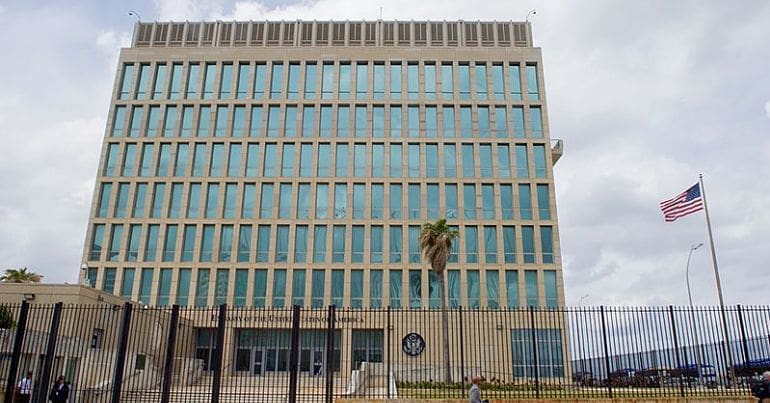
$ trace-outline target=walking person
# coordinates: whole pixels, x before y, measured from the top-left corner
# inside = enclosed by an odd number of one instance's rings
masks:
[[[480,376],[475,374],[472,379],[472,384],[469,393],[469,403],[482,403],[487,401],[481,401],[481,396],[480,385],[484,379]]]
[[[759,403],[770,403],[770,371],[767,371],[762,374],[762,380],[751,387],[751,395],[759,399]]]
[[[16,402],[23,403],[28,403],[30,400],[33,385],[32,376],[33,375],[32,371],[28,371],[25,377],[20,380],[17,385],[16,390]]]
[[[55,403],[66,403],[69,395],[69,385],[66,381],[65,377],[62,374],[54,384],[50,392],[48,400]]]

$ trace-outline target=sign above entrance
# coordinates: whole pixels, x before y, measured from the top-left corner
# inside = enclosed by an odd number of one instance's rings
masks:
[[[417,356],[421,354],[424,350],[426,346],[425,341],[421,335],[413,332],[406,335],[402,340],[402,349],[407,355],[412,356]]]

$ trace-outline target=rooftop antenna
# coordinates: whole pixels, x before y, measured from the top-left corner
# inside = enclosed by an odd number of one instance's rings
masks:
[[[132,10],[129,10],[128,15],[130,16],[134,16],[137,20],[137,22],[140,22],[141,20],[141,16],[136,12]]]
[[[536,15],[536,9],[533,9],[529,11],[525,18],[525,22],[529,22],[529,18],[534,15]]]

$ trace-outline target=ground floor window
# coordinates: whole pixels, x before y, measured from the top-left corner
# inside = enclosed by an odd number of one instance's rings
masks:
[[[262,375],[269,373],[289,371],[289,362],[291,335],[291,329],[236,329],[235,363],[234,368],[235,372],[248,373],[255,375]],[[326,330],[301,330],[299,344],[300,348],[299,359],[299,370],[314,375],[322,375],[325,371],[327,359],[331,359],[334,371],[340,371],[340,351],[341,331],[335,331],[334,346],[332,357],[326,357]]]
[[[383,334],[383,330],[378,329],[376,330],[352,330],[352,353],[353,369],[359,369],[360,362],[383,362],[383,342],[384,338]]]
[[[537,348],[538,376],[546,378],[553,377],[564,377],[564,363],[563,346],[561,334],[561,329],[536,329],[534,333]],[[533,343],[532,339],[533,333],[531,329],[511,329],[513,372],[515,377],[534,377],[534,361]]]
[[[212,328],[197,328],[196,343],[196,358],[203,360],[204,371],[209,371],[213,370],[213,358],[216,347],[216,329]]]

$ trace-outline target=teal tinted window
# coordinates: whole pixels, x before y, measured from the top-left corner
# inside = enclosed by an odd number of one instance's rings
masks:
[[[305,67],[304,95],[304,99],[312,99],[316,98],[317,87],[316,83],[317,73],[317,65],[314,63],[308,63]]]
[[[351,90],[351,67],[350,63],[340,63],[339,67],[338,98],[341,99],[349,99]]]
[[[408,137],[420,137],[419,111],[419,107],[415,106],[410,106],[407,108],[408,120]]]
[[[517,138],[525,138],[526,136],[524,126],[524,122],[523,107],[514,107],[512,110],[514,136]]]
[[[310,184],[304,183],[300,183],[298,187],[296,213],[297,218],[301,219],[305,219],[310,218]]]
[[[114,294],[116,275],[116,268],[105,268],[103,277],[102,282],[102,291],[108,294]]]
[[[352,226],[351,243],[351,263],[363,263],[364,257],[364,245],[365,233],[364,226],[355,225]]]
[[[490,137],[490,116],[488,107],[478,107],[477,112],[478,125],[478,129],[479,137],[486,138]]]
[[[535,263],[534,233],[534,228],[531,226],[522,226],[522,243],[523,251],[524,263]]]
[[[206,144],[202,143],[196,143],[194,147],[193,162],[192,172],[192,176],[198,177],[202,177],[205,171],[206,159],[205,157],[206,153]]]
[[[100,189],[99,197],[99,201],[96,214],[96,217],[106,217],[108,213],[109,204],[111,196],[112,190],[112,183],[102,183]]]
[[[447,287],[447,292],[449,308],[454,309],[458,308],[460,305],[460,270],[448,270],[446,279]]]
[[[208,186],[206,201],[205,218],[213,218],[218,217],[218,207],[219,191],[220,185],[217,183],[210,183]]]
[[[325,225],[315,225],[314,228],[313,263],[324,263],[326,260],[326,252],[327,234],[327,230]]]
[[[315,214],[315,218],[324,219],[328,218],[329,200],[329,184],[317,184],[316,189]]]
[[[338,106],[337,123],[337,137],[346,137],[350,136],[350,107],[346,106]]]
[[[495,226],[485,226],[484,229],[485,260],[485,263],[497,263],[497,234]]]
[[[390,68],[390,99],[400,99],[402,91],[402,68],[401,64],[391,63]]]
[[[220,86],[219,99],[230,99],[232,92],[232,82],[233,64],[222,64],[222,70],[220,80]]]
[[[312,162],[313,146],[312,144],[306,144],[302,143],[300,147],[299,170],[299,177],[308,177],[312,176],[313,170]]]
[[[526,67],[527,82],[528,96],[528,100],[539,100],[539,87],[537,73],[537,66],[528,64]]]
[[[351,286],[350,293],[350,307],[355,309],[359,309],[363,307],[363,270],[351,270],[351,277],[350,282]]]
[[[119,224],[112,226],[110,238],[110,245],[108,257],[108,260],[113,261],[117,261],[121,250],[122,234],[123,226]]]
[[[515,145],[516,155],[516,163],[517,177],[522,178],[528,178],[529,176],[528,159],[526,145],[520,144]]]
[[[481,186],[482,190],[482,213],[484,219],[495,219],[495,209],[494,186],[491,184],[484,184]]]
[[[402,144],[390,144],[390,177],[402,177]]]
[[[315,107],[306,105],[307,106],[303,106],[302,119],[302,137],[311,137],[315,135],[314,128],[315,111]]]
[[[123,271],[123,275],[121,287],[121,297],[131,298],[133,296],[134,280],[135,269],[131,268],[124,268]]]
[[[370,236],[370,263],[382,263],[383,259],[383,226],[372,226]]]
[[[532,210],[531,193],[531,189],[529,184],[519,184],[518,186],[519,196],[520,218],[524,220],[528,220],[532,219]]]
[[[171,187],[170,200],[168,214],[168,218],[179,218],[181,215],[181,208],[183,192],[183,183],[173,183]]]
[[[368,135],[367,130],[367,110],[366,106],[355,106],[355,118],[354,116],[355,123],[355,137],[364,137]]]
[[[214,225],[204,225],[203,228],[201,240],[201,246],[199,258],[199,262],[211,262],[213,259],[214,237],[214,232],[215,228]]]
[[[344,184],[335,184],[335,189],[334,212],[334,218],[345,218],[347,211],[347,186]]]
[[[189,297],[191,278],[191,269],[184,269],[179,269],[178,274],[177,289],[176,304],[184,307],[189,305]]]
[[[366,144],[354,144],[354,177],[368,177],[369,175],[367,171]]]
[[[267,275],[267,270],[263,269],[258,269],[254,271],[253,292],[253,297],[252,306],[257,307],[265,307],[266,303]]]
[[[382,308],[382,299],[383,277],[383,271],[378,269],[369,271],[369,306],[372,308]]]
[[[353,185],[353,219],[363,219],[365,212],[365,185],[357,183]]]
[[[389,290],[390,301],[389,303],[392,308],[401,308],[402,304],[401,300],[402,298],[402,291],[403,283],[402,274],[401,270],[389,270],[389,281],[390,285]]]
[[[260,106],[253,106],[251,110],[249,137],[258,137],[262,135],[262,130],[263,108]]]
[[[109,144],[107,152],[107,157],[104,166],[104,176],[115,176],[115,173],[117,164],[119,149],[119,144]]]
[[[140,106],[136,106],[132,108],[132,112],[131,121],[129,129],[129,137],[139,137],[142,131],[143,115],[144,108]]]
[[[408,184],[408,196],[409,218],[420,218],[421,214],[421,192],[419,184]]]
[[[246,134],[246,106],[235,106],[234,108],[232,126],[232,135],[235,137],[244,137]],[[218,130],[221,124],[217,123]]]
[[[420,144],[408,144],[408,169],[409,177],[415,178],[420,177]]]
[[[425,136],[431,138],[437,137],[437,109],[435,106],[425,107]]]
[[[515,308],[519,306],[518,276],[518,272],[515,270],[506,270],[505,273],[506,288],[507,308]]]
[[[543,263],[553,263],[553,238],[552,227],[548,226],[541,226],[540,229],[541,245],[542,255],[542,259]]]
[[[546,164],[545,145],[534,145],[533,149],[535,168],[535,177],[540,178],[545,178],[547,175]]]
[[[192,137],[193,118],[193,114],[194,110],[191,106],[184,106],[182,109],[182,118],[181,116],[182,125],[180,135],[182,137]]]
[[[487,304],[487,307],[491,309],[499,309],[499,278],[497,270],[488,270],[485,272],[486,276]]]
[[[163,201],[164,201],[165,185],[164,183],[155,183],[154,187],[153,196],[153,200],[150,218],[158,218],[162,215]]]
[[[470,91],[471,93],[470,84],[470,69],[468,65],[459,65],[458,68],[459,83],[458,87],[460,99],[462,100],[466,100],[470,99]]]
[[[234,297],[233,304],[237,307],[242,307],[246,305],[246,298],[248,282],[248,269],[237,269],[236,272],[235,282]]]
[[[258,162],[258,156],[259,148],[258,144],[249,143],[247,148],[246,165],[246,176],[251,177],[256,177],[259,165]]]
[[[210,278],[210,273],[209,269],[197,269],[197,280],[195,294],[195,307],[204,307],[208,305],[209,284]]]
[[[359,62],[356,66],[356,99],[364,99],[367,97],[368,89],[368,66],[363,62]]]
[[[466,263],[478,263],[478,229],[474,226],[465,226],[465,233],[466,259]]]
[[[462,106],[460,109],[460,125],[461,137],[465,138],[469,138],[474,137],[473,132],[472,118],[471,107],[466,106]]]
[[[341,307],[343,306],[343,299],[345,287],[344,276],[344,271],[336,269],[332,271],[331,282],[331,286],[332,294],[331,303],[336,306]]]
[[[284,137],[297,137],[298,112],[296,106],[286,106],[285,111],[285,116]]]
[[[519,65],[515,64],[511,64],[509,67],[509,78],[510,98],[513,100],[521,100],[522,96],[520,74],[520,70]]]
[[[186,99],[198,99],[198,91],[200,87],[200,64],[189,64],[189,70],[188,79],[186,89]]]
[[[131,216],[135,218],[144,218],[144,213],[146,201],[147,187],[147,183],[138,183],[135,190],[134,201]]]
[[[480,276],[478,270],[467,270],[467,281],[468,303],[468,307],[472,309],[478,309],[480,306]]]
[[[322,74],[321,91],[322,99],[332,99],[334,94],[334,65],[331,63],[324,63],[322,67]]]
[[[439,176],[439,166],[438,145],[434,144],[428,144],[426,147],[426,176],[430,178],[434,178]]]
[[[209,169],[209,175],[213,177],[218,177],[223,176],[224,168],[224,144],[218,143],[213,144],[210,164]]]
[[[136,99],[144,100],[148,98],[149,93],[148,89],[150,77],[150,66],[147,64],[141,64],[139,71]]]
[[[458,211],[458,196],[457,185],[453,184],[447,184],[445,188],[446,214],[447,219],[456,219]]]
[[[247,90],[250,77],[250,68],[249,64],[245,63],[241,63],[238,67],[238,78],[236,90],[236,99],[246,99],[247,95]]]
[[[232,177],[241,176],[240,173],[241,149],[241,144],[235,143],[231,143],[229,151],[228,160],[228,164],[227,175]]]
[[[296,263],[303,263],[307,261],[307,239],[308,229],[307,225],[297,225],[295,230],[294,251],[294,256],[293,261]]]
[[[311,307],[316,308],[320,308],[324,306],[325,276],[325,270],[321,269],[312,269],[311,292]]]
[[[227,126],[228,118],[228,106],[220,106],[217,107],[215,127],[214,130],[214,137],[222,137],[226,135]]]
[[[464,184],[463,187],[464,213],[465,219],[475,219],[477,216],[476,189],[474,184]]]
[[[156,260],[157,245],[159,233],[159,225],[155,224],[149,224],[148,229],[145,246],[144,257],[144,261],[151,262]]]
[[[280,98],[283,91],[283,85],[284,79],[283,74],[283,64],[274,62],[272,66],[271,76],[270,95],[270,99],[276,99]]]
[[[331,106],[321,106],[320,113],[320,122],[319,133],[320,137],[331,137],[332,117],[332,110]]]
[[[127,144],[126,146],[121,174],[123,176],[135,176],[136,168],[136,144]]]
[[[384,144],[372,144],[372,171],[371,176],[373,177],[380,178],[385,176],[384,151],[385,153]]]
[[[141,224],[133,224],[129,226],[128,243],[126,253],[126,261],[138,261],[138,253],[140,241],[141,231]]]
[[[413,309],[417,309],[421,308],[422,284],[421,271],[417,270],[409,270],[408,274],[409,276],[409,307]]]
[[[527,306],[538,306],[539,297],[538,293],[537,272],[533,270],[526,270],[524,274],[525,274],[525,288],[526,302]]]
[[[494,64],[492,67],[493,96],[495,100],[504,100],[504,89],[503,66],[500,64]]]
[[[117,98],[122,100],[129,99],[132,90],[133,76],[134,67],[133,64],[123,64],[123,70],[121,80],[121,84],[119,94]]]
[[[101,252],[103,248],[105,224],[96,224],[93,228],[92,236],[89,251],[89,260],[101,260]]]
[[[282,153],[281,168],[281,175],[285,177],[294,177],[295,168],[294,170],[295,163],[295,148],[294,144],[285,143],[283,147]]]
[[[257,243],[257,247],[256,262],[269,262],[270,240],[270,225],[258,225]]]
[[[373,93],[374,99],[379,100],[384,99],[386,78],[385,75],[385,67],[383,64],[379,64],[375,63],[373,73]]]
[[[251,248],[252,225],[241,225],[239,231],[237,262],[250,262]]]
[[[163,133],[163,137],[172,137],[176,134],[176,130],[177,106],[167,106],[166,108],[164,124]]]
[[[256,204],[256,184],[251,183],[244,184],[242,204],[241,218],[254,218],[254,212]]]
[[[397,219],[402,217],[402,210],[403,206],[402,197],[402,184],[390,184],[390,195],[389,202],[390,218],[395,218]]]
[[[151,304],[152,284],[154,269],[150,268],[143,268],[141,272],[140,282],[139,299],[139,304]]]
[[[299,97],[300,89],[299,84],[301,71],[300,70],[300,65],[293,63],[289,65],[288,79],[287,96],[288,99],[298,99]]]
[[[402,245],[403,241],[403,232],[401,226],[390,226],[390,235],[389,239],[390,243],[389,256],[389,263],[398,263],[402,261],[402,253],[403,249]]]
[[[289,248],[289,225],[278,225],[276,235],[275,262],[287,262],[288,258]]]
[[[281,109],[280,106],[269,106],[268,111],[267,133],[267,137],[278,137],[280,133],[279,132],[281,128],[281,122],[280,113]]]
[[[498,168],[497,172],[500,178],[510,178],[511,174],[510,153],[509,146],[505,144],[501,144],[497,146]]]
[[[160,177],[168,176],[169,174],[171,148],[171,144],[161,144],[160,147],[157,171],[156,175]]]
[[[547,220],[551,219],[550,209],[549,202],[549,190],[547,184],[537,184],[537,195],[538,211],[539,219],[543,220]]]
[[[193,256],[195,249],[196,229],[196,225],[186,225],[184,226],[182,246],[182,252],[180,258],[181,262],[190,262],[193,260]]]
[[[345,235],[345,226],[335,225],[333,228],[333,240],[332,263],[343,263],[345,255],[345,244],[346,240]]]
[[[427,208],[427,218],[433,220],[437,219],[439,215],[439,207],[440,203],[439,198],[439,188],[438,184],[427,184],[427,202],[425,203]]]
[[[475,66],[476,90],[476,99],[481,100],[485,100],[488,98],[487,69],[486,65],[477,63]]]
[[[266,144],[264,147],[263,172],[263,177],[272,177],[276,176],[277,168],[277,144]]]
[[[543,129],[541,107],[532,107],[529,109],[530,113],[530,127],[531,137],[536,138],[543,138]]]
[[[373,106],[373,114],[372,121],[373,129],[372,133],[373,137],[380,138],[384,136],[385,120],[385,110],[383,106]]]
[[[500,185],[500,199],[501,207],[502,219],[507,220],[512,220],[514,217],[512,197],[512,185]]]
[[[191,183],[189,188],[187,205],[186,218],[195,218],[199,217],[200,203],[200,197],[201,183]]]
[[[348,144],[337,144],[336,148],[335,159],[335,176],[344,178],[348,176],[348,158],[349,160],[348,151]]]
[[[292,183],[281,183],[279,189],[279,211],[278,218],[291,218],[292,214]]]
[[[396,138],[402,137],[402,122],[403,118],[402,113],[402,107],[391,106],[390,111],[390,136]]]
[[[442,94],[442,98],[446,100],[451,100],[453,97],[453,68],[451,64],[442,64],[441,68]]]
[[[177,236],[177,225],[167,225],[166,230],[164,243],[163,250],[162,261],[167,262],[173,261],[175,257],[176,244]]]
[[[203,79],[204,83],[203,92],[203,99],[214,99],[214,88],[216,65],[212,63],[206,63],[205,66]]]
[[[493,169],[492,146],[489,144],[481,144],[479,147],[480,159],[480,172],[482,178],[491,178],[493,175]]]
[[[411,63],[407,65],[407,89],[408,99],[417,99],[419,94],[418,66],[419,65]]]
[[[233,239],[233,225],[222,225],[220,235],[218,262],[231,262]]]
[[[264,99],[265,93],[267,82],[267,66],[264,64],[257,64],[255,67],[255,72],[253,92],[253,99]]]
[[[462,162],[463,176],[466,178],[471,178],[475,177],[475,168],[474,155],[473,144],[462,144]]]
[[[453,178],[457,176],[456,146],[452,144],[446,144],[444,147],[444,176],[448,178]]]
[[[301,269],[294,269],[292,272],[292,305],[304,306],[305,290],[305,270]]]
[[[409,263],[420,263],[421,259],[421,251],[419,246],[420,230],[420,226],[408,226],[408,244],[409,248],[408,252],[409,256]]]
[[[171,77],[171,84],[170,88],[169,99],[175,100],[180,98],[181,88],[183,77],[183,64],[174,63],[172,68]]]
[[[551,270],[547,270],[543,272],[544,276],[544,283],[545,297],[546,307],[550,307],[552,308],[558,306],[557,285],[556,272]]]
[[[116,106],[115,108],[113,124],[112,137],[118,137],[123,135],[125,130],[126,120],[126,106]]]
[[[426,64],[424,67],[424,74],[425,84],[424,95],[426,99],[431,100],[436,99],[436,66],[433,64]]]

